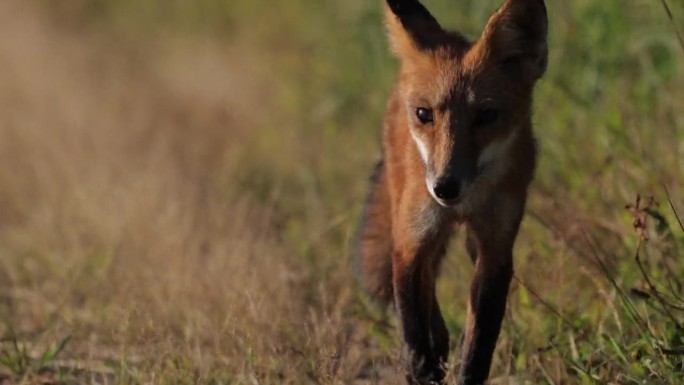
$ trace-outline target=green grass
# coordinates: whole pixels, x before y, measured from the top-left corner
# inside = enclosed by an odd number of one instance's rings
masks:
[[[380,152],[379,134],[387,96],[395,79],[397,64],[387,51],[380,1],[225,1],[45,0],[0,4],[0,20],[9,32],[0,37],[0,58],[12,68],[0,77],[0,257],[0,383],[68,383],[355,384],[399,382],[399,335],[395,318],[372,307],[357,288],[352,273],[353,237],[370,171]],[[684,216],[684,53],[674,28],[684,26],[684,3],[669,0],[673,22],[659,1],[575,0],[568,2],[547,1],[551,34],[549,71],[536,90],[535,123],[541,155],[527,213],[515,251],[516,275],[492,370],[492,384],[684,384],[684,261],[684,233],[674,213]],[[443,266],[438,294],[453,341],[461,332],[471,268],[458,236]],[[425,0],[443,24],[475,37],[498,1]],[[639,193],[644,197],[638,210],[625,208]],[[647,222],[633,229],[634,217]]]

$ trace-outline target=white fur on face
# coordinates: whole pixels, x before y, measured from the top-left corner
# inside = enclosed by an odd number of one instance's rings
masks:
[[[478,165],[482,170],[470,185],[463,188],[464,193],[461,201],[453,208],[460,216],[467,216],[484,205],[491,196],[496,193],[495,189],[499,180],[508,171],[510,164],[509,156],[514,146],[517,136],[517,131],[512,131],[508,136],[490,143],[478,157]]]
[[[423,139],[419,137],[420,136],[413,131],[414,130],[409,130],[413,139],[415,142],[424,164],[426,165],[428,164],[429,156],[429,151],[427,146]]]
[[[462,193],[459,201],[455,204],[450,204],[436,197],[432,188],[434,184],[434,177],[428,173],[426,176],[426,182],[427,188],[430,194],[437,203],[442,206],[450,209],[459,216],[467,216],[484,204],[494,191],[493,190],[501,176],[507,172],[509,165],[508,157],[514,146],[517,136],[517,132],[513,131],[505,137],[490,143],[478,157],[478,166],[482,168],[482,173],[478,175],[476,179],[469,183],[463,180]]]
[[[512,131],[508,136],[503,139],[498,140],[490,143],[481,153],[478,159],[478,166],[482,167],[483,166],[497,161],[504,157],[508,154],[514,143],[517,136],[517,131]]]
[[[435,201],[440,205],[444,207],[449,207],[445,202],[436,196],[433,190],[433,187],[435,183],[434,178],[429,172],[426,176],[425,180],[427,189],[430,194]]]
[[[419,135],[412,130],[410,130],[411,135],[416,145],[424,164],[427,166],[429,161],[429,152],[428,148],[426,144]],[[445,207],[449,207],[443,201],[436,196],[433,190],[434,182],[435,184],[434,178],[435,179],[431,172],[428,171],[426,167],[426,175],[425,180],[427,189],[430,194],[435,200],[436,202]]]

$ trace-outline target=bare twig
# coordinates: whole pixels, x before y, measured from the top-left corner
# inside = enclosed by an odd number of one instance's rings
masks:
[[[652,298],[653,297],[650,293],[638,288],[635,287],[630,289],[630,294],[641,299],[647,300]],[[684,306],[675,304],[668,302],[664,304],[671,308],[678,311],[684,311]],[[662,297],[662,292],[658,291],[658,292]]]
[[[576,341],[583,341],[589,343],[591,346],[596,347],[595,343],[589,338],[590,330],[586,329],[583,330],[577,327],[567,318],[553,305],[547,301],[526,283],[516,275],[514,275],[514,279],[524,288],[540,303],[561,320],[561,322],[571,330],[577,334]],[[543,353],[554,349],[558,349],[559,344],[554,343],[552,337],[547,346],[541,347],[537,349],[537,353]]]
[[[565,324],[573,330],[578,329],[574,325],[551,304],[545,300],[534,290],[528,285],[524,282],[516,275],[514,275],[514,279],[540,302],[544,306],[548,309],[555,315]]]
[[[661,0],[661,2],[667,14],[667,15],[671,22],[674,30],[678,39],[680,46],[684,52],[684,39],[681,34],[674,19],[673,15],[669,6],[666,1],[667,0]]]
[[[672,349],[658,348],[659,352],[665,355],[684,355],[684,349]]]
[[[638,235],[638,239],[635,254],[635,260],[645,281],[649,288],[650,293],[654,296],[664,311],[674,324],[678,330],[682,330],[682,325],[672,313],[669,305],[660,294],[644,267],[640,256],[640,252],[644,243],[649,240],[646,234],[647,230],[648,209],[654,205],[654,200],[651,196],[645,206],[642,206],[642,201],[640,196],[638,195],[636,199],[636,204],[627,206],[627,208],[634,214],[634,219],[633,223]]]
[[[666,184],[663,183],[663,185],[668,201],[669,204],[682,231],[684,231],[684,226],[673,203],[672,199]]]
[[[670,309],[672,306],[662,297],[650,278],[643,265],[640,258],[640,251],[644,241],[641,237],[638,242],[637,248],[635,254],[635,259],[643,277],[647,284],[651,293],[661,305],[663,310],[672,321],[678,330],[683,330],[682,325],[672,313]]]
[[[628,311],[641,329],[647,331],[653,338],[653,334],[648,326],[648,322],[638,313],[631,302],[610,271],[610,270],[601,259],[591,239],[583,227],[581,232],[587,244],[592,252],[593,257],[604,275],[608,280],[616,291],[625,305]]]

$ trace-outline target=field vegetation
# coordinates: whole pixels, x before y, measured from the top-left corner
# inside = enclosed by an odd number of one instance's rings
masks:
[[[398,66],[387,50],[380,0],[313,1],[197,0],[0,0],[0,384],[399,384],[399,334],[393,313],[375,308],[360,291],[353,274],[354,235],[372,165],[380,155],[379,133],[386,100]],[[684,384],[684,42],[684,3],[680,0],[548,0],[551,35],[549,72],[537,88],[535,122],[541,157],[525,219],[515,251],[516,274],[492,370],[491,384]],[[439,295],[454,347],[463,326],[471,266],[458,235],[440,274]],[[424,0],[441,22],[475,38],[499,0]]]

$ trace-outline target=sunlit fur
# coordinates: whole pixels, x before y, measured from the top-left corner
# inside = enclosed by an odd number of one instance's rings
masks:
[[[383,128],[384,160],[373,183],[360,233],[359,258],[362,276],[372,294],[393,292],[394,296],[376,295],[382,302],[393,301],[399,314],[406,348],[405,362],[408,382],[420,384],[443,381],[442,367],[448,355],[448,338],[434,293],[437,268],[454,225],[465,222],[469,235],[469,249],[476,264],[468,309],[459,377],[459,384],[480,384],[487,378],[492,354],[499,330],[512,270],[512,249],[522,216],[536,161],[536,146],[531,123],[532,94],[535,83],[545,72],[547,60],[546,11],[542,0],[508,0],[489,20],[481,37],[472,43],[458,33],[444,31],[417,0],[387,1],[385,10],[391,48],[401,63],[399,78],[389,100]],[[456,186],[456,196],[445,199],[439,197],[435,185]],[[415,113],[420,108],[431,110],[433,119],[421,121]],[[483,111],[494,111],[488,119],[482,120]]]

